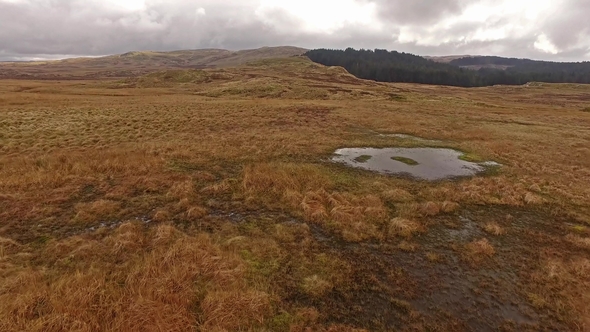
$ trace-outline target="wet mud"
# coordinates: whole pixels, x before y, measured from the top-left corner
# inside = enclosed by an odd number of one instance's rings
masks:
[[[324,251],[350,262],[354,269],[354,284],[346,294],[334,292],[325,299],[314,304],[328,316],[326,320],[378,331],[398,330],[511,331],[566,330],[554,313],[533,308],[527,298],[528,276],[539,266],[540,252],[547,248],[553,248],[564,233],[560,227],[556,227],[547,216],[534,211],[520,210],[511,210],[512,215],[502,223],[508,230],[506,235],[494,237],[484,232],[483,224],[508,215],[503,208],[486,208],[467,211],[455,216],[442,216],[431,219],[428,231],[411,239],[400,239],[391,244],[348,243],[330,235],[318,226],[312,226],[312,232]],[[464,249],[467,242],[487,238],[497,251],[494,256],[478,264],[471,264],[465,257]],[[410,242],[416,245],[416,250],[403,250],[397,245],[402,242]]]

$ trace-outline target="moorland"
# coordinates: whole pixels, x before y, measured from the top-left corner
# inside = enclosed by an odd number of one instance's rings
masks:
[[[530,83],[526,85],[471,88],[377,82],[358,79],[340,67],[325,67],[300,56],[258,60],[233,67],[200,69],[166,68],[127,77],[121,74],[70,80],[62,69],[60,79],[0,79],[0,331],[496,331],[588,331],[590,318],[590,85]],[[433,181],[379,174],[331,162],[333,152],[344,147],[426,147],[447,147],[462,151],[472,160],[494,160],[503,166],[479,176]]]

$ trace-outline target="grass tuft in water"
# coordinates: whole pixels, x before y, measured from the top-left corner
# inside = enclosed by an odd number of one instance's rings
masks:
[[[365,163],[371,159],[373,157],[369,155],[362,155],[354,159],[357,162],[361,163]]]
[[[396,156],[390,158],[393,160],[398,161],[408,165],[413,166],[418,165],[419,163],[412,159],[404,157]]]

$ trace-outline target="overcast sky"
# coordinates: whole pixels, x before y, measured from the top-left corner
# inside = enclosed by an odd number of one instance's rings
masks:
[[[165,50],[211,48],[240,49],[289,45],[311,48],[382,48],[424,55],[450,55],[463,54],[494,55],[565,61],[590,61],[590,0],[281,0],[17,0],[0,0],[0,60],[24,60],[40,58],[62,58],[67,56],[116,54],[134,50]]]

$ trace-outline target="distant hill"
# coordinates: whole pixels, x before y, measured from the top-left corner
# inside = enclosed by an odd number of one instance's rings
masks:
[[[320,49],[308,51],[306,55],[313,61],[328,66],[342,66],[352,74],[360,78],[386,82],[399,82],[433,84],[461,86],[475,86],[478,82],[472,71],[448,64],[429,60],[413,54],[382,50],[357,50],[350,48],[344,50],[336,50]]]
[[[551,64],[560,66],[568,63],[553,62],[545,61],[540,61],[528,59],[520,58],[509,58],[494,56],[463,56],[465,57],[456,58],[449,61],[450,64],[458,66],[476,66],[497,65],[510,67],[544,63],[542,64]]]
[[[512,65],[489,62],[488,63],[466,64],[459,64],[458,60],[469,59],[488,58],[483,56],[461,55],[452,55],[450,56],[424,56],[424,58],[432,61],[437,62],[455,65],[460,67],[465,68],[476,70],[483,68],[487,68],[498,69],[504,70],[512,66]]]
[[[495,57],[476,56],[458,57],[440,57],[435,61],[411,54],[384,50],[357,50],[350,48],[344,50],[319,49],[309,51],[305,54],[313,61],[328,66],[341,66],[357,77],[376,81],[416,83],[472,87],[498,85],[519,85],[531,82],[564,83],[581,83],[590,84],[590,62],[564,63]]]
[[[471,55],[450,55],[448,56],[425,56],[423,57],[427,59],[436,62],[444,63],[448,63],[454,60],[463,58],[467,57],[471,57]]]
[[[282,47],[265,47],[257,49],[234,51],[219,49],[185,50],[166,52],[144,51],[135,51],[117,55],[93,58],[85,57],[51,61],[19,62],[0,62],[0,78],[55,79],[92,79],[108,77],[135,77],[166,69],[198,69],[234,66],[254,61],[272,58],[281,58],[301,55],[307,51],[306,49],[288,46]]]

